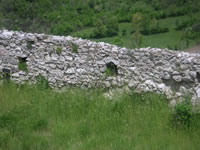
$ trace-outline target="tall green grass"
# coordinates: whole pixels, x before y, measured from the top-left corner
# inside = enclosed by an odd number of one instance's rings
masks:
[[[198,150],[200,147],[200,119],[194,120],[190,127],[184,128],[174,127],[172,121],[173,112],[168,106],[167,99],[163,96],[151,93],[135,94],[137,93],[119,95],[112,100],[106,99],[103,95],[103,90],[96,89],[88,90],[73,88],[68,89],[64,92],[56,92],[50,89],[41,89],[36,86],[20,85],[11,84],[5,84],[0,86],[0,150],[95,150],[170,150]]]

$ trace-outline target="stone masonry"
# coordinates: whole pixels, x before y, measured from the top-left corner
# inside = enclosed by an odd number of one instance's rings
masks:
[[[2,76],[6,73],[8,78],[18,83],[23,83],[25,80],[31,83],[35,83],[38,76],[42,76],[47,79],[51,87],[56,88],[62,88],[71,85],[81,87],[94,87],[117,88],[121,88],[125,87],[131,90],[141,91],[152,91],[165,94],[174,103],[186,95],[192,95],[192,101],[194,105],[200,103],[200,54],[191,54],[184,52],[171,51],[167,49],[150,48],[130,49],[117,47],[117,46],[101,42],[95,42],[78,38],[40,34],[36,34],[3,30],[0,30],[0,72]],[[20,70],[19,65],[20,61],[27,64],[27,71]],[[109,66],[115,66],[114,75],[106,74],[107,70],[113,71]]]

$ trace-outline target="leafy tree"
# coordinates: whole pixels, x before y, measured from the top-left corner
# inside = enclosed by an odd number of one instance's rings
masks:
[[[133,29],[136,31],[141,31],[142,29],[142,25],[144,20],[143,19],[143,15],[141,13],[137,13],[133,15],[132,21]]]
[[[143,39],[143,38],[142,34],[138,31],[137,31],[133,34],[132,39],[132,46],[135,48],[139,48],[141,46]]]
[[[132,22],[134,31],[135,31],[132,37],[132,43],[133,47],[139,47],[141,46],[143,37],[142,36],[140,32],[142,30],[142,26],[144,19],[143,21],[143,17],[141,13],[137,13],[133,15],[133,18]]]
[[[106,35],[107,30],[106,27],[101,20],[98,20],[96,24],[95,25],[94,32],[93,30],[94,34],[94,38],[99,38],[107,36]]]
[[[73,28],[69,23],[65,22],[64,23],[55,25],[52,29],[52,33],[58,35],[67,35],[74,30],[73,29]]]
[[[112,36],[117,35],[118,31],[118,22],[133,22],[134,26],[133,27],[136,32],[135,27],[141,31],[145,29],[146,31],[150,31],[151,29],[149,26],[151,18],[161,19],[159,18],[165,18],[169,15],[182,15],[199,11],[200,1],[198,0],[189,0],[191,1],[183,0],[129,0],[84,0],[86,1],[80,0],[0,0],[0,5],[1,27],[13,30],[17,29],[29,32],[33,31],[38,32],[42,31],[42,32],[54,34],[68,34],[70,30],[79,30],[86,27],[95,27],[96,36],[103,37],[108,36]],[[98,22],[99,18],[104,18],[100,24]],[[138,26],[137,24],[138,19],[142,19],[139,24]],[[134,21],[132,18],[132,14],[134,14]],[[157,33],[160,29],[155,32],[153,33]],[[101,33],[98,31],[104,31]]]
[[[115,17],[112,18],[108,20],[106,25],[107,31],[107,36],[110,36],[108,37],[112,36],[117,35],[119,31],[119,28],[117,18],[113,18]]]

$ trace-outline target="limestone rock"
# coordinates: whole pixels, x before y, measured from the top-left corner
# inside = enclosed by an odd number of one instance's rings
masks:
[[[59,36],[54,36],[42,34],[36,34],[3,30],[0,30],[0,73],[6,72],[6,68],[10,70],[11,79],[19,83],[26,81],[34,82],[36,76],[41,75],[46,77],[52,87],[57,88],[73,84],[74,85],[86,87],[91,87],[99,85],[109,88],[120,88],[127,87],[128,91],[132,88],[134,88],[138,91],[151,91],[165,94],[170,99],[182,98],[188,92],[192,94],[192,99],[195,104],[200,101],[200,54],[191,54],[183,52],[177,52],[164,49],[154,48],[143,48],[131,50],[102,42],[95,42],[78,38]],[[112,62],[116,65],[117,74],[113,76],[106,76],[105,71],[114,71],[105,64]],[[25,58],[21,60],[28,66],[28,72],[19,71],[18,67],[19,63],[19,58]],[[73,53],[72,50],[71,43],[75,43],[79,49],[78,53]],[[62,53],[57,55],[55,47],[62,46]],[[27,45],[28,41],[32,45],[31,49],[27,49]],[[177,102],[172,101],[173,105]]]
[[[67,74],[71,74],[75,73],[75,69],[74,68],[70,68],[66,71],[64,72]]]
[[[181,76],[177,75],[176,75],[172,77],[176,82],[181,82],[182,78]]]
[[[197,98],[200,98],[200,87],[198,87],[198,89],[197,87],[195,91],[196,91]]]
[[[12,38],[13,32],[11,31],[3,30],[1,34],[0,35],[0,39],[4,39],[9,40]]]

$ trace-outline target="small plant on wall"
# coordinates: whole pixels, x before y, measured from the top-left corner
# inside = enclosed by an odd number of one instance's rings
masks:
[[[27,41],[27,47],[30,51],[31,50],[33,46],[32,46],[34,43],[34,41]]]
[[[19,62],[18,64],[18,68],[19,70],[27,72],[28,70],[28,68],[26,67],[28,67],[26,62],[27,62],[26,58],[18,58]]]
[[[74,53],[78,53],[78,48],[79,48],[77,44],[71,42],[72,52]]]
[[[61,47],[57,47],[56,52],[57,54],[61,54],[62,52],[62,48]]]

